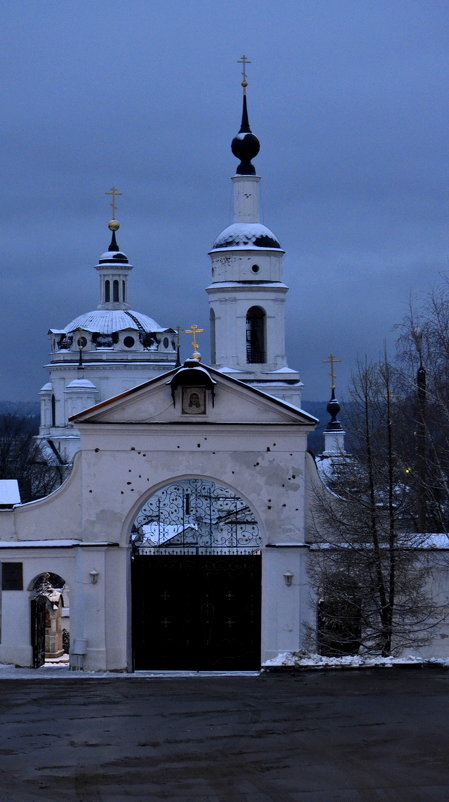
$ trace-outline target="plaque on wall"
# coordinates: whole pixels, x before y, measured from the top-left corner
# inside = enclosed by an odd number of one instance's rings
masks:
[[[199,415],[206,414],[206,387],[190,387],[182,387],[182,414]]]

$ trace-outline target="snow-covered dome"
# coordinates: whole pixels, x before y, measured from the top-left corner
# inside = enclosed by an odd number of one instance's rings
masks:
[[[128,309],[96,309],[80,315],[69,323],[62,331],[70,333],[80,329],[94,333],[109,334],[126,330],[133,329],[137,331],[154,332],[163,332],[168,329],[162,328],[156,321],[143,313]]]
[[[281,249],[281,245],[272,231],[260,223],[249,223],[234,223],[227,227],[217,238],[213,243],[212,250],[228,248],[246,248],[250,249],[257,248]]]
[[[97,390],[96,386],[90,380],[86,379],[75,379],[70,382],[67,386],[66,390],[73,389],[80,389]]]

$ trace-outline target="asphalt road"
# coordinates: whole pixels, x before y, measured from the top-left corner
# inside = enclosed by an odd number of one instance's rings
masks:
[[[449,800],[449,673],[448,669],[404,669],[312,672],[254,677],[185,678],[135,678],[0,680],[0,802],[65,802],[121,802],[125,800],[181,800],[185,802],[288,802],[375,801],[437,802]]]

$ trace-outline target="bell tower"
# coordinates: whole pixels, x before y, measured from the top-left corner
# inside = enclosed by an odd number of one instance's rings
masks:
[[[207,290],[210,306],[211,350],[211,365],[272,395],[299,406],[301,399],[299,374],[288,367],[285,352],[285,301],[288,288],[282,278],[284,252],[276,236],[260,221],[260,179],[252,162],[260,150],[259,139],[252,133],[249,123],[246,93],[246,65],[248,61],[244,55],[239,63],[243,64],[243,103],[241,127],[231,144],[232,153],[240,160],[233,178],[233,221],[216,239],[209,254],[212,262],[212,281]]]

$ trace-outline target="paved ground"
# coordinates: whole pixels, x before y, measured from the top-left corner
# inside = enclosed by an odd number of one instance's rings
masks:
[[[9,679],[0,681],[0,802],[64,801],[105,802],[172,800],[187,802],[330,802],[334,800],[437,802],[449,800],[449,673],[446,669],[405,669],[320,672],[252,677],[189,678],[71,678]]]

